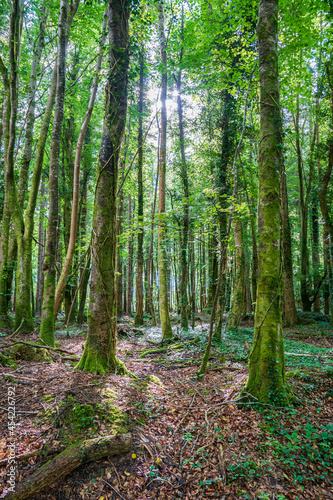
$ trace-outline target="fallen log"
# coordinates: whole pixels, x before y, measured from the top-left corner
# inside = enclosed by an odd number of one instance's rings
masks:
[[[187,342],[173,344],[169,344],[165,346],[157,348],[151,349],[144,349],[139,356],[139,358],[143,358],[148,355],[157,353],[169,350],[178,350],[191,344],[197,343],[200,339],[198,335],[194,340]]]
[[[107,436],[93,439],[71,445],[53,459],[48,462],[25,480],[15,486],[15,491],[6,495],[5,500],[24,500],[33,498],[55,482],[58,481],[81,465],[85,463],[97,460],[106,456],[114,455],[128,452],[131,447],[131,433],[119,434],[115,436]]]

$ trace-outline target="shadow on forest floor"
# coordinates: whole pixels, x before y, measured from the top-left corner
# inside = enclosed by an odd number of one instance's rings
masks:
[[[178,333],[177,348],[144,355],[144,351],[153,349],[162,336],[159,328],[134,328],[130,318],[119,326],[118,355],[137,379],[116,375],[102,377],[74,370],[72,364],[59,356],[59,362],[37,364],[18,360],[17,366],[1,367],[3,382],[0,389],[1,406],[0,411],[0,497],[5,494],[9,437],[7,425],[7,388],[14,385],[17,416],[15,434],[18,480],[24,479],[48,460],[37,455],[42,447],[55,447],[89,437],[132,431],[134,438],[130,454],[82,466],[35,500],[74,500],[119,498],[102,479],[109,483],[126,499],[249,499],[301,500],[333,498],[332,466],[333,332],[328,323],[320,322],[285,329],[286,364],[289,384],[297,403],[286,409],[275,409],[269,406],[238,406],[236,401],[247,380],[247,357],[254,333],[248,322],[239,329],[223,333],[221,342],[214,341],[206,375],[200,383],[196,376],[206,342],[208,325],[202,317],[193,331]],[[85,339],[85,331],[74,327],[69,338],[65,337],[63,327],[59,326],[56,336],[62,347],[80,357]],[[37,333],[17,336],[22,340],[37,340]],[[190,343],[197,335],[199,341]],[[19,459],[29,453],[25,460]]]

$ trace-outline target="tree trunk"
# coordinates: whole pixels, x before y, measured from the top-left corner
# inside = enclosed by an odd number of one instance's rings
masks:
[[[135,325],[139,326],[143,324],[143,266],[144,262],[143,249],[143,239],[144,235],[143,228],[143,180],[142,176],[143,160],[143,114],[144,92],[144,47],[142,42],[140,50],[140,78],[139,101],[139,121],[138,144],[138,239],[137,262],[136,291],[136,308]]]
[[[233,291],[232,307],[229,315],[227,328],[237,328],[245,311],[246,303],[245,272],[245,258],[244,249],[243,230],[241,220],[234,214],[233,220],[235,249],[235,277]]]
[[[118,434],[115,436],[109,436],[92,439],[71,445],[53,459],[49,461],[30,476],[24,481],[13,487],[14,491],[9,493],[6,497],[9,500],[26,500],[35,498],[46,489],[85,463],[98,460],[105,457],[122,453],[126,453],[131,450],[132,439],[131,434]]]
[[[128,1],[108,0],[108,13],[110,69],[106,86],[105,111],[104,128],[97,171],[97,183],[96,187],[92,233],[92,263],[88,326],[88,335],[83,355],[76,368],[101,374],[111,371],[126,372],[125,366],[116,357],[117,324],[116,281],[116,248],[117,226],[116,222],[117,206],[117,192],[119,161],[122,141],[125,129],[127,105],[127,91],[129,56],[129,27],[128,23],[130,10]]]
[[[38,247],[38,262],[37,279],[36,302],[36,316],[39,318],[41,315],[42,302],[43,292],[43,270],[42,268],[44,256],[44,227],[43,223],[45,207],[45,185],[42,180],[40,188],[40,194],[42,201],[39,210],[39,214]]]
[[[57,79],[57,63],[54,67],[49,91],[49,95],[37,144],[35,162],[33,172],[31,188],[29,192],[28,204],[24,216],[24,232],[18,244],[16,285],[17,293],[17,297],[15,315],[15,326],[19,326],[24,317],[28,325],[33,328],[33,323],[32,312],[27,298],[30,294],[31,278],[32,246],[34,227],[34,217],[44,157],[44,152],[55,100],[55,94]],[[39,311],[39,316],[41,313],[41,305]]]
[[[44,273],[44,284],[41,325],[40,328],[40,337],[47,345],[54,346],[54,317],[56,274],[56,259],[58,239],[59,197],[58,187],[60,142],[64,112],[66,57],[66,40],[68,12],[68,0],[61,0],[59,21],[58,40],[57,80],[55,110],[53,124],[50,155],[49,182],[49,212],[44,261],[43,267]]]
[[[8,313],[8,300],[7,289],[8,267],[8,249],[10,229],[10,221],[12,216],[15,227],[15,232],[18,236],[20,232],[22,221],[22,216],[20,208],[17,202],[17,197],[14,172],[14,154],[16,131],[18,77],[19,73],[19,61],[21,34],[20,21],[23,12],[19,0],[13,0],[11,8],[9,35],[9,64],[10,66],[9,73],[0,56],[0,69],[2,74],[5,93],[3,118],[4,144],[5,195],[0,242],[0,327],[7,328],[12,325]]]
[[[288,397],[286,384],[281,305],[282,287],[282,270],[280,224],[280,194],[279,177],[281,162],[282,129],[279,96],[278,56],[277,49],[278,14],[278,0],[260,0],[257,30],[259,59],[260,93],[260,124],[258,170],[259,187],[258,208],[258,247],[259,251],[257,297],[254,340],[249,360],[249,375],[246,390],[260,401],[281,405],[287,403]]]
[[[318,183],[318,174],[321,170],[320,163],[320,159],[318,150],[319,142],[319,125],[318,121],[319,105],[319,101],[317,98],[316,103],[316,132],[317,154],[317,173],[315,169],[314,180],[312,189],[311,208],[311,218],[312,240],[312,256],[313,278],[313,289],[316,290],[320,285],[320,258],[319,251],[320,247],[319,242],[319,208]],[[313,303],[314,307],[314,312],[320,312],[321,308],[320,303],[320,294],[318,294]]]
[[[128,316],[132,316],[132,301],[133,293],[132,295],[133,273],[133,238],[131,234],[128,243],[128,251],[127,274],[127,287],[126,291],[127,297],[127,305],[126,303],[127,308],[126,312]],[[132,219],[132,201],[131,196],[129,196],[128,209],[128,220],[130,226]]]
[[[64,265],[57,286],[55,296],[55,315],[59,308],[61,296],[65,288],[67,277],[71,267],[75,250],[77,234],[79,200],[80,186],[80,169],[82,153],[85,138],[90,120],[92,114],[97,93],[99,75],[101,67],[106,35],[105,29],[106,31],[107,16],[105,12],[103,20],[101,40],[95,71],[95,75],[87,110],[82,124],[77,143],[75,156],[74,167],[73,193],[69,240]]]
[[[301,278],[300,276],[301,284],[301,296],[303,311],[311,311],[311,307],[309,285],[309,278],[308,274],[309,270],[309,254],[307,245],[308,225],[308,208],[309,196],[304,190],[304,183],[303,179],[304,173],[302,156],[300,142],[299,117],[299,96],[297,93],[297,108],[296,115],[294,118],[294,122],[296,134],[296,143],[297,161],[299,182],[300,204],[300,213],[301,231],[300,235],[301,255]],[[311,166],[310,168],[310,173],[308,181],[308,193],[311,186],[312,177],[311,174]]]
[[[283,292],[284,302],[284,320],[289,325],[293,325],[298,323],[298,315],[297,317],[293,279],[292,254],[291,234],[289,220],[288,197],[285,166],[282,156],[280,179],[281,203],[281,227],[282,237],[283,259],[283,264],[284,288]]]
[[[163,339],[167,339],[172,338],[172,332],[169,313],[167,260],[166,245],[165,203],[166,177],[166,155],[167,123],[166,101],[167,93],[167,66],[166,45],[164,29],[164,17],[163,0],[159,0],[159,38],[161,57],[163,68],[160,99],[161,99],[161,134],[159,164],[159,212],[158,235],[158,256],[159,278],[159,305]]]
[[[117,244],[116,281],[117,308],[117,315],[119,319],[122,316],[124,311],[126,311],[123,307],[123,294],[126,295],[126,290],[124,290],[123,281],[124,274],[124,270],[122,254],[122,245],[120,239],[120,237],[123,231],[124,204],[124,194],[123,188],[119,194],[118,201],[117,224]],[[121,178],[123,178],[124,174],[125,167],[124,162],[122,162],[121,171]]]

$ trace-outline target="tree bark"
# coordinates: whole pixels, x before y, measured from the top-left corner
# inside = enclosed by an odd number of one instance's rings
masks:
[[[241,220],[235,214],[233,218],[235,251],[235,277],[233,291],[232,307],[229,315],[227,328],[238,328],[241,318],[245,311],[246,305],[245,271],[245,258],[244,249],[243,230]]]
[[[44,156],[44,152],[55,100],[55,94],[57,79],[57,62],[55,64],[52,75],[50,86],[49,95],[37,144],[35,162],[33,172],[31,187],[27,206],[24,216],[24,231],[18,243],[17,268],[16,283],[17,297],[15,313],[15,326],[20,324],[23,318],[25,318],[25,329],[33,328],[33,321],[31,307],[30,309],[28,298],[30,294],[32,267],[32,246],[34,227],[34,218],[41,175]]]
[[[284,288],[283,292],[284,302],[284,321],[290,325],[298,324],[298,316],[297,316],[295,299],[293,278],[292,255],[291,233],[289,220],[288,199],[285,165],[282,156],[280,179],[281,203],[281,225],[282,237],[283,259],[283,264]]]
[[[109,436],[92,439],[71,445],[53,459],[48,462],[25,480],[15,486],[15,491],[5,496],[6,500],[27,500],[36,497],[46,489],[76,469],[81,465],[92,461],[96,461],[104,457],[128,452],[131,448],[131,443],[132,439],[131,434],[118,434],[115,436]]]
[[[127,297],[126,308],[126,312],[128,316],[132,316],[132,294],[133,272],[133,238],[130,234],[128,242],[128,251],[127,274],[127,284],[126,293]],[[132,218],[132,202],[131,195],[129,195],[128,208],[128,216],[129,224],[131,224]]]
[[[127,92],[129,57],[129,20],[130,6],[128,0],[109,0],[108,5],[109,49],[109,73],[106,86],[104,127],[97,171],[97,183],[95,193],[94,213],[92,228],[92,263],[88,327],[88,334],[84,352],[76,368],[101,374],[111,371],[126,372],[125,366],[116,358],[117,324],[116,281],[115,271],[116,267],[116,249],[117,227],[116,221],[117,207],[117,192],[119,161],[122,141],[125,129],[127,105]]]
[[[167,339],[172,338],[172,331],[169,313],[167,260],[166,245],[165,201],[166,179],[166,152],[167,130],[167,114],[166,109],[167,87],[167,64],[166,45],[164,29],[164,15],[163,0],[159,0],[158,8],[159,10],[159,38],[161,57],[161,61],[163,66],[162,73],[161,92],[160,96],[161,102],[161,133],[159,163],[159,212],[158,235],[158,256],[159,278],[159,305],[163,339]]]
[[[44,227],[43,223],[45,207],[45,185],[42,180],[40,188],[40,194],[42,201],[39,210],[39,218],[38,241],[38,260],[37,279],[36,302],[36,316],[39,317],[41,316],[41,312],[43,292],[43,270],[42,268],[44,256]]]
[[[107,16],[105,12],[103,19],[102,33],[95,71],[95,75],[87,110],[82,124],[77,143],[74,165],[73,196],[72,203],[72,211],[71,216],[69,241],[64,264],[57,286],[55,294],[55,315],[59,308],[61,297],[66,285],[66,280],[72,264],[75,249],[77,234],[79,200],[80,186],[80,169],[83,146],[85,137],[93,110],[97,92],[99,75],[101,67],[106,35],[105,30],[106,30]]]
[[[11,326],[11,321],[9,317],[7,308],[8,302],[7,288],[8,266],[8,248],[10,229],[10,221],[12,216],[15,227],[16,234],[19,234],[21,224],[22,216],[20,208],[17,203],[17,197],[14,172],[14,153],[16,133],[17,101],[17,91],[18,84],[20,44],[21,38],[20,19],[22,16],[22,10],[19,0],[13,0],[11,8],[9,35],[9,72],[6,68],[0,56],[0,69],[3,79],[5,95],[3,117],[5,190],[4,207],[2,221],[0,243],[0,327],[5,328]]]
[[[143,43],[141,43],[140,54],[140,77],[139,100],[139,121],[138,144],[138,227],[138,239],[137,262],[136,291],[136,307],[135,326],[143,325],[143,267],[144,263],[143,246],[144,231],[143,228],[143,206],[144,202],[143,197],[143,180],[142,176],[143,162],[143,115],[144,93],[144,48]]]
[[[40,337],[47,345],[54,346],[54,317],[56,274],[56,261],[58,238],[59,206],[59,194],[58,190],[59,174],[59,157],[62,125],[64,116],[65,87],[67,22],[69,9],[68,0],[61,0],[59,21],[58,40],[57,79],[55,109],[51,142],[49,176],[49,212],[44,261],[43,267],[44,273],[44,283],[42,313],[40,331]]]
[[[258,170],[259,186],[258,209],[258,247],[259,251],[257,297],[254,340],[249,360],[249,376],[245,390],[261,401],[282,405],[287,403],[288,397],[286,384],[281,305],[282,287],[282,269],[280,223],[280,193],[279,176],[281,165],[282,126],[279,99],[278,55],[277,48],[278,20],[278,0],[260,0],[257,32],[259,60],[260,94],[260,124]]]

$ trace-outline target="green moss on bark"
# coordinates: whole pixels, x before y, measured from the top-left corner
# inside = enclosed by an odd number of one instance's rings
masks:
[[[104,375],[108,373],[116,373],[121,375],[125,375],[129,374],[128,370],[126,369],[125,364],[121,361],[115,356],[111,356],[109,357],[91,348],[85,348],[84,354],[79,362],[75,368],[97,374]]]

